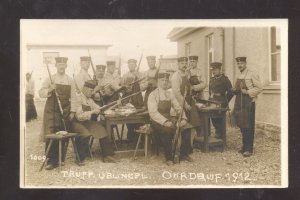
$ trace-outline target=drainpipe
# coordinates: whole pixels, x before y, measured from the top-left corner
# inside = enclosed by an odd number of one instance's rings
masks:
[[[232,78],[233,76],[233,81],[234,81],[236,77],[235,78],[236,74],[235,60],[236,54],[236,49],[235,51],[236,45],[236,29],[237,28],[233,27],[233,33],[232,35],[233,39],[232,37],[233,41],[233,74]],[[234,82],[233,84],[235,84]]]

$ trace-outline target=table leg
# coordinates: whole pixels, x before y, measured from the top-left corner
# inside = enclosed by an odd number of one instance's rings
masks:
[[[203,118],[204,124],[203,128],[204,130],[204,152],[208,152],[209,150],[209,142],[208,144],[209,140],[208,142],[209,137],[208,139],[210,132],[210,118],[206,115],[204,115],[204,120]]]
[[[122,146],[122,141],[124,132],[124,128],[125,124],[122,124],[121,131],[121,144]]]

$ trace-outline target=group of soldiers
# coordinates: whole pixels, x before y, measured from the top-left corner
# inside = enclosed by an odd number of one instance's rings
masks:
[[[201,116],[198,111],[196,103],[204,97],[203,93],[207,85],[204,75],[198,66],[198,56],[181,57],[177,58],[178,68],[171,76],[170,71],[163,71],[156,64],[156,56],[148,56],[147,61],[149,68],[146,72],[142,73],[137,70],[138,66],[136,59],[128,59],[128,65],[129,71],[120,77],[116,70],[116,65],[115,61],[109,61],[104,65],[96,65],[95,76],[91,77],[88,72],[92,62],[91,57],[84,56],[80,58],[81,71],[72,78],[65,73],[68,57],[55,57],[57,73],[46,79],[39,91],[40,97],[47,98],[45,106],[43,121],[43,135],[56,133],[60,131],[74,132],[80,134],[76,139],[80,160],[75,161],[79,165],[84,165],[85,158],[88,154],[90,136],[99,141],[104,162],[119,162],[114,154],[105,125],[105,119],[101,113],[104,106],[112,102],[118,101],[117,105],[131,103],[135,108],[148,108],[154,138],[163,146],[167,165],[177,164],[180,160],[192,161],[191,129],[195,129],[198,136],[201,135]],[[262,88],[258,75],[247,68],[246,57],[237,57],[236,61],[240,74],[233,88],[230,81],[222,72],[222,63],[216,62],[210,63],[213,75],[209,82],[209,99],[220,103],[225,109],[232,97],[236,95],[234,114],[243,137],[243,144],[241,152],[244,156],[252,156],[253,148],[255,113],[255,101]],[[179,160],[174,160],[172,145],[174,135],[178,127],[180,127],[181,137],[180,155]],[[54,141],[51,147],[46,168],[50,170],[58,166],[57,145]],[[128,131],[127,136],[128,141],[135,141],[135,132],[142,124],[127,124]],[[216,137],[221,138],[221,121],[217,119],[211,119],[216,131]],[[145,91],[144,98],[140,91]],[[124,101],[120,99],[131,96]],[[178,113],[182,114],[178,120]],[[49,141],[45,142],[48,147]]]

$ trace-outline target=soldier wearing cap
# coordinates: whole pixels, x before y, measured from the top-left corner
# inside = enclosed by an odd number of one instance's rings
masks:
[[[171,79],[171,87],[175,97],[176,98],[178,102],[180,102],[184,101],[183,96],[185,92],[187,89],[187,93],[185,101],[185,109],[188,113],[188,117],[189,121],[196,129],[198,134],[200,134],[199,132],[201,124],[201,118],[197,108],[192,101],[191,91],[192,87],[190,83],[187,70],[187,66],[188,58],[186,57],[179,57],[178,60],[178,69],[173,75]]]
[[[81,68],[79,73],[75,76],[75,81],[78,87],[78,89],[81,90],[86,80],[92,80],[92,78],[89,74],[88,72],[90,65],[91,61],[91,57],[86,56],[82,56],[81,58],[80,56],[80,64]],[[79,92],[81,91],[77,91]]]
[[[72,122],[72,127],[73,131],[80,134],[78,138],[76,138],[76,142],[79,149],[79,153],[80,161],[76,161],[78,165],[84,165],[84,159],[88,153],[89,137],[92,136],[97,140],[99,140],[100,145],[103,156],[103,162],[114,162],[118,161],[113,157],[113,152],[108,136],[107,132],[104,126],[102,126],[98,121],[91,120],[93,115],[99,115],[100,111],[100,107],[93,101],[92,96],[94,90],[96,86],[95,81],[89,80],[84,83],[81,94],[77,96],[76,107],[76,111],[75,118]]]
[[[189,80],[191,85],[191,95],[195,97],[197,99],[202,99],[203,97],[203,90],[205,89],[206,85],[205,77],[201,71],[201,69],[197,66],[198,60],[198,56],[189,56],[189,68],[188,72],[189,76]]]
[[[92,97],[97,105],[101,106],[105,105],[105,102],[104,97],[109,90],[110,90],[109,85],[106,86],[105,78],[104,73],[105,75],[106,66],[104,65],[96,65],[96,78],[95,82],[97,86],[95,88],[93,92],[93,93]]]
[[[105,74],[105,79],[106,85],[110,85],[110,89],[111,91],[109,95],[107,96],[106,97],[106,103],[109,103],[118,99],[119,99],[121,86],[120,85],[120,77],[118,73],[115,69],[116,69],[116,62],[114,61],[107,61],[107,71]]]
[[[53,83],[52,85],[49,77],[44,81],[40,90],[39,89],[39,94],[41,98],[47,98],[44,111],[43,121],[42,136],[49,134],[54,134],[59,131],[68,131],[70,130],[70,121],[72,121],[74,117],[76,109],[75,102],[75,95],[76,89],[73,80],[64,72],[67,66],[67,62],[68,58],[64,57],[56,57],[55,59],[56,61],[55,66],[58,72],[51,77]],[[54,141],[51,147],[49,154],[49,159],[46,168],[48,171],[58,166],[58,141]],[[54,90],[56,90],[58,97],[60,101],[63,112],[63,116],[61,115],[59,105],[56,98]],[[63,117],[66,126],[66,130],[62,121],[62,117]],[[49,144],[48,139],[46,142],[46,149]],[[64,157],[61,159],[64,160]]]
[[[170,74],[165,72],[159,72],[158,75],[158,88],[151,92],[148,99],[148,109],[151,120],[151,125],[154,130],[153,134],[155,138],[160,138],[163,144],[165,155],[167,165],[173,165],[172,150],[172,140],[176,131],[176,124],[177,120],[176,117],[172,117],[170,112],[172,107],[179,115],[181,109],[180,105],[174,96],[174,95],[169,89],[169,78]],[[193,159],[188,155],[192,152],[190,134],[190,129],[187,127],[191,127],[187,122],[187,116],[183,113],[182,121],[180,123],[180,127],[185,127],[182,131],[182,142],[180,150],[180,159],[182,160],[193,161]]]
[[[149,69],[144,73],[144,77],[146,77],[145,81],[142,83],[146,85],[146,91],[144,99],[144,103],[147,108],[147,102],[149,94],[155,89],[157,88],[157,76],[158,70],[156,66],[156,57],[154,56],[147,56],[147,62]]]
[[[253,147],[255,127],[255,102],[258,96],[262,90],[262,86],[259,75],[253,71],[247,68],[246,57],[237,57],[236,60],[237,66],[240,72],[237,79],[233,89],[232,90],[236,97],[234,108],[233,112],[236,120],[237,125],[240,129],[242,134],[242,141],[243,145],[241,151],[244,157],[250,157],[253,153]]]
[[[209,85],[209,90],[210,100],[213,100],[219,102],[223,108],[229,107],[228,106],[229,102],[233,96],[231,89],[232,89],[232,85],[230,81],[227,76],[224,75],[221,71],[221,69],[222,63],[218,62],[214,62],[210,64],[212,71],[213,76],[214,77],[210,78]],[[219,139],[220,138],[221,138],[222,119],[218,118],[211,118],[213,124],[216,130],[215,137]]]
[[[31,121],[29,120],[35,119],[37,118],[37,114],[36,109],[34,102],[34,96],[35,90],[34,85],[34,81],[33,81],[31,73],[26,73],[26,94],[25,98],[26,108],[26,122]]]
[[[142,78],[142,73],[136,71],[137,64],[137,60],[135,59],[130,59],[129,58],[128,63],[129,72],[125,73],[121,79],[121,86],[126,87],[126,91],[124,93],[123,97],[125,97],[141,90],[145,90],[144,86],[138,82],[135,82],[137,83],[131,85],[131,83],[132,83],[137,80]],[[132,104],[134,106],[139,108],[144,106],[142,94],[141,93],[137,95],[136,95],[128,100],[127,102]],[[129,141],[133,141],[135,136],[134,130],[138,128],[141,124],[127,124],[128,133],[127,134],[127,138]]]

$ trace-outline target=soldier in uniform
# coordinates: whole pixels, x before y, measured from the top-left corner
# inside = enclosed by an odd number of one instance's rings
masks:
[[[210,80],[209,85],[209,93],[210,97],[209,99],[220,103],[221,107],[225,108],[228,107],[229,102],[233,96],[231,89],[232,89],[232,85],[230,81],[227,76],[224,75],[221,71],[221,69],[222,63],[218,62],[214,62],[210,64],[212,71],[213,76]],[[222,119],[218,118],[211,118],[212,122],[216,130],[215,135],[216,138],[220,139],[221,137]]]
[[[191,94],[194,98],[198,99],[202,99],[203,97],[203,90],[205,89],[206,85],[205,77],[198,66],[197,67],[198,60],[198,56],[189,56],[189,66],[190,68],[188,72],[189,74],[189,79],[191,86],[191,90],[192,88]]]
[[[247,68],[246,57],[237,57],[236,60],[237,65],[240,72],[237,79],[233,89],[232,90],[236,97],[234,108],[234,114],[236,121],[237,125],[240,129],[242,134],[242,141],[243,145],[241,151],[244,157],[250,157],[253,153],[253,147],[255,127],[255,102],[259,93],[262,91],[262,85],[260,81],[259,75],[253,71]]]
[[[156,66],[156,57],[154,56],[147,56],[147,61],[149,68],[150,69],[145,72],[144,77],[146,77],[145,82],[146,86],[147,86],[145,95],[144,100],[145,107],[147,107],[147,102],[149,94],[155,89],[157,88],[157,76],[158,70]]]
[[[133,82],[142,78],[142,73],[136,71],[137,64],[137,60],[135,59],[130,59],[129,58],[128,63],[129,72],[125,73],[121,79],[121,86],[126,87],[126,89],[123,96],[124,97],[128,96],[136,92],[145,90],[145,86],[137,82],[134,84],[130,84],[133,83]],[[144,106],[142,94],[141,93],[139,94],[134,96],[127,101],[137,108],[140,108]],[[134,130],[138,128],[142,124],[127,124],[128,133],[127,134],[127,138],[129,141],[133,141],[135,137],[135,135]]]
[[[79,90],[81,90],[86,80],[92,80],[92,77],[89,75],[88,70],[90,66],[91,61],[91,57],[86,56],[82,56],[81,58],[80,56],[80,63],[81,69],[79,73],[75,76],[75,80]]]
[[[25,96],[26,106],[26,122],[31,121],[29,120],[35,119],[37,118],[37,114],[36,109],[34,102],[34,95],[35,91],[34,86],[34,82],[30,73],[26,73],[26,92]]]
[[[84,165],[84,159],[88,153],[89,137],[92,136],[99,141],[101,147],[101,151],[103,155],[103,162],[118,162],[113,156],[113,152],[108,136],[107,132],[104,126],[99,122],[92,120],[92,115],[99,115],[100,111],[100,107],[93,101],[92,97],[93,91],[96,86],[95,81],[91,80],[87,80],[84,85],[81,94],[77,96],[76,109],[75,119],[72,122],[72,127],[73,131],[80,134],[80,136],[76,138],[76,142],[78,146],[79,152],[80,161],[76,161],[78,165]]]
[[[108,84],[106,88],[106,86],[104,74],[105,74],[106,66],[104,65],[96,65],[96,80],[95,82],[97,86],[95,88],[93,92],[93,96],[92,96],[94,100],[97,105],[101,106],[105,105],[105,99],[104,101],[105,91],[106,93],[109,88]]]
[[[44,111],[43,124],[42,133],[44,137],[47,134],[54,134],[59,131],[70,131],[70,121],[74,118],[75,112],[75,93],[76,89],[73,80],[64,72],[67,66],[67,62],[68,58],[64,57],[55,57],[56,63],[57,73],[51,77],[53,83],[52,85],[49,77],[43,82],[42,87],[39,91],[40,98],[47,98]],[[45,170],[50,170],[58,166],[58,141],[54,141],[51,147],[49,154],[49,159]],[[63,116],[62,117],[57,99],[57,97],[60,101],[63,112]],[[46,150],[50,141],[46,140]],[[54,90],[56,90],[58,97],[56,95]],[[65,155],[64,151],[62,155]],[[61,159],[64,160],[64,157]]]
[[[167,165],[173,165],[172,150],[172,139],[176,131],[176,124],[177,120],[176,117],[172,117],[170,112],[172,107],[179,115],[181,110],[181,106],[175,98],[173,93],[168,90],[169,86],[169,78],[170,74],[161,72],[158,75],[158,88],[151,92],[148,99],[148,107],[149,113],[151,120],[151,125],[154,130],[153,134],[155,138],[160,138],[163,144],[165,155]],[[192,163],[193,159],[189,155],[192,151],[191,145],[190,141],[191,141],[190,129],[187,128],[183,128],[182,133],[182,142],[180,150],[180,160],[186,160]],[[182,119],[180,123],[180,127],[188,127],[187,118],[184,112]]]
[[[121,88],[120,83],[120,77],[116,70],[115,61],[107,61],[107,71],[105,74],[105,81],[107,85],[109,85],[111,92],[109,96],[107,96],[106,101],[106,103],[110,103],[111,102],[119,99],[120,95]]]
[[[199,127],[201,126],[201,120],[200,115],[197,108],[193,102],[193,100],[191,94],[192,87],[190,83],[187,71],[187,64],[188,58],[186,57],[179,57],[178,60],[178,69],[173,75],[171,79],[171,87],[175,97],[176,98],[178,102],[182,102],[184,100],[183,97],[185,89],[186,87],[187,89],[187,95],[185,101],[185,105],[184,105],[186,112],[187,110],[187,115],[190,123],[196,128],[198,134]]]

